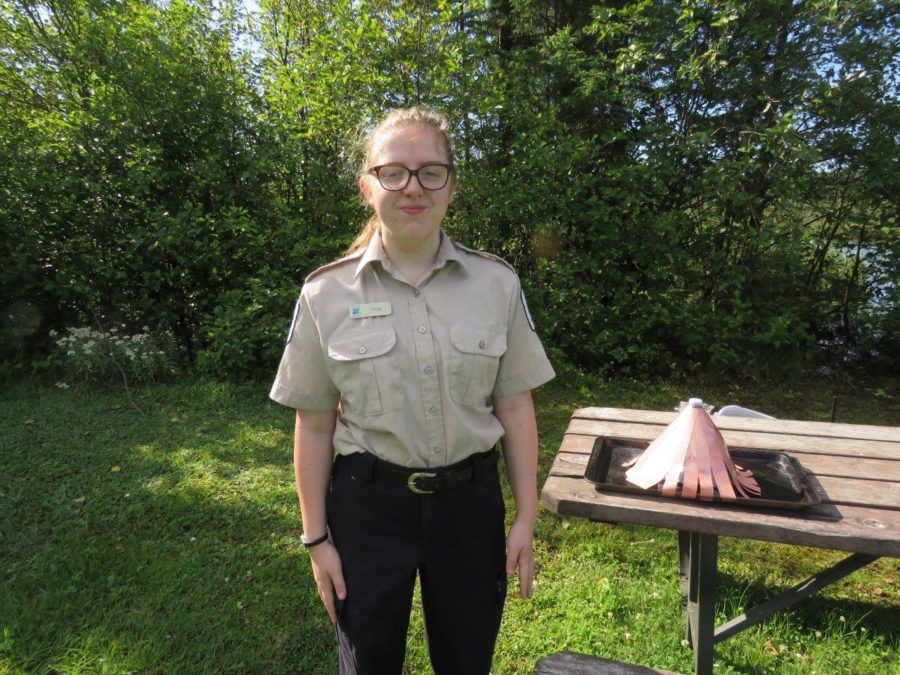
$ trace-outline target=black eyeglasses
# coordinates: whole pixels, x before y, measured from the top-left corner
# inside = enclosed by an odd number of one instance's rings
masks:
[[[389,164],[372,167],[367,172],[374,174],[385,191],[399,191],[405,189],[414,175],[423,189],[430,190],[439,190],[445,187],[453,170],[452,164],[433,163],[424,165],[414,170],[400,164]]]

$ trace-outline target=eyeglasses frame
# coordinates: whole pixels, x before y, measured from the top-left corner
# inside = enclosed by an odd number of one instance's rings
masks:
[[[455,167],[451,164],[445,163],[433,162],[425,164],[416,169],[411,169],[400,163],[390,163],[369,168],[366,172],[375,176],[382,188],[388,191],[401,191],[407,188],[414,176],[423,190],[437,191],[445,188],[449,182],[450,178],[455,172]],[[400,188],[387,188],[381,181],[379,173],[381,169],[389,166],[400,167],[404,168],[409,174],[405,183]],[[443,185],[437,188],[430,188],[423,185],[418,175],[421,170],[435,166],[439,166],[447,169],[447,178]]]

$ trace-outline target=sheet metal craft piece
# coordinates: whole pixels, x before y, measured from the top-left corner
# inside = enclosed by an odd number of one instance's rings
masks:
[[[647,448],[635,461],[633,466],[626,472],[626,479],[644,490],[658,485],[662,496],[680,496],[684,498],[711,501],[716,498],[727,501],[743,498],[758,497],[760,493],[759,485],[750,471],[733,464],[721,434],[704,408],[701,399],[693,398],[676,418]]]

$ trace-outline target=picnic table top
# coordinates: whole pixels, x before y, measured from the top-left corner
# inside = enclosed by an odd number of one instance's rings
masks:
[[[633,523],[680,530],[888,556],[900,557],[900,428],[864,425],[718,416],[712,416],[729,447],[786,451],[800,462],[821,502],[798,511],[753,508],[739,505],[713,504],[647,495],[599,491],[583,477],[596,438],[603,437],[651,441],[677,416],[675,412],[593,407],[575,410],[542,491],[542,502],[551,512],[610,522]]]

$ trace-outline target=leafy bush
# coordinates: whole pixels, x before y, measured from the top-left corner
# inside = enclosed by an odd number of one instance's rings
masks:
[[[426,12],[415,3],[275,3],[249,21],[243,11],[220,11],[214,3],[73,2],[6,4],[0,30],[0,261],[0,380],[13,380],[39,368],[53,345],[47,333],[106,315],[132,326],[153,316],[153,325],[173,332],[182,364],[220,376],[272,374],[299,279],[341,252],[361,220],[351,140],[391,107],[424,102],[451,114],[460,187],[446,228],[462,242],[501,255],[518,269],[542,338],[579,366],[599,373],[658,378],[709,371],[741,377],[778,377],[822,364],[884,370],[900,362],[897,221],[896,11],[876,0],[837,3],[519,2],[436,3]]]
[[[207,374],[220,377],[228,376],[237,378],[274,376],[283,348],[292,306],[299,291],[295,288],[270,288],[259,279],[249,279],[249,285],[245,288],[227,290],[220,295],[213,313],[204,320],[201,331],[208,344],[197,355],[197,369]]]

